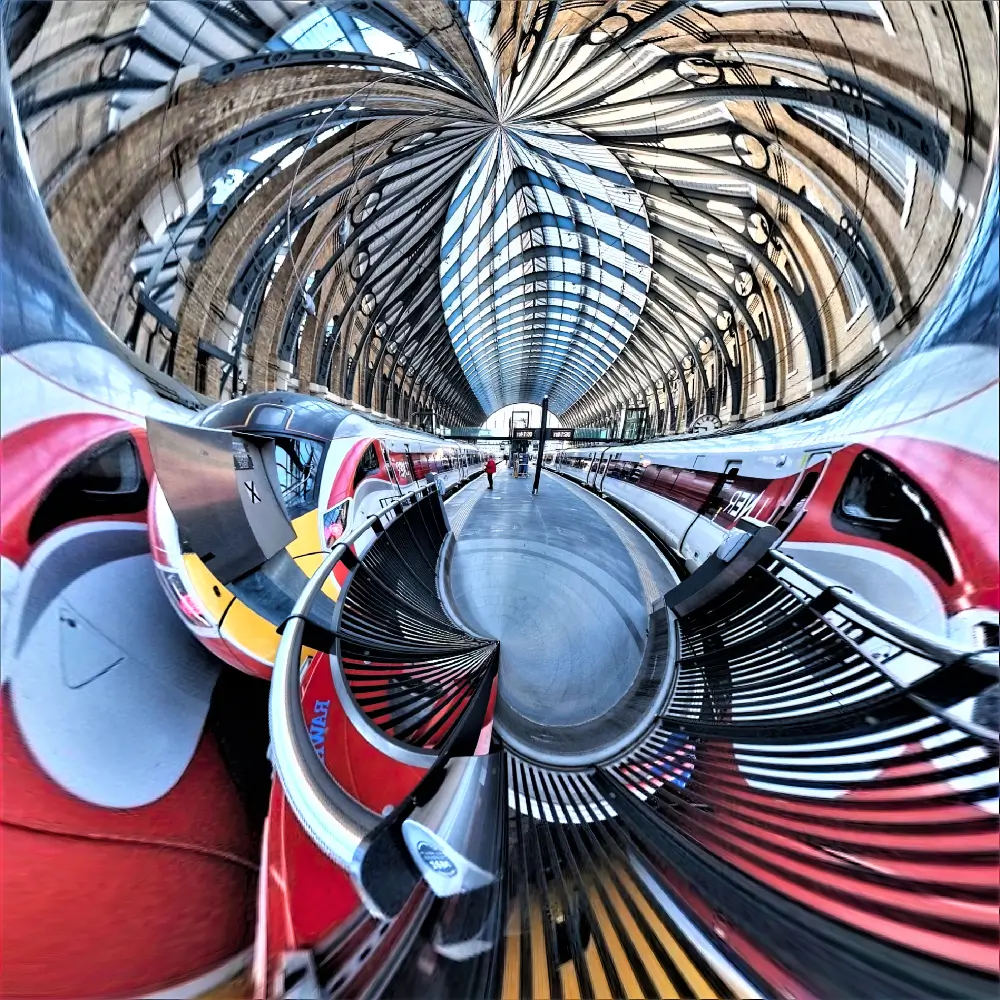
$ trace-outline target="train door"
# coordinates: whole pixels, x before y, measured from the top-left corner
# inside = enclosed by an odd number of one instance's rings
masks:
[[[598,454],[596,459],[592,461],[588,471],[587,484],[597,489],[601,488],[610,460],[609,452],[603,451]]]
[[[407,443],[404,448],[407,466],[409,471],[410,479],[414,489],[419,485],[419,481],[414,461],[411,452],[410,446]]]
[[[680,554],[691,570],[698,565],[714,551],[727,535],[727,530],[712,520],[718,511],[720,499],[727,484],[738,476],[742,460],[727,460],[721,475],[704,469],[707,462],[706,456],[700,455],[695,459],[693,471],[700,474],[700,478],[709,480],[714,476],[714,481],[698,507],[680,540]]]
[[[399,482],[396,468],[392,459],[392,451],[390,446],[386,441],[382,440],[380,444],[389,480],[392,485],[398,494],[402,495],[402,489]]]
[[[804,516],[808,501],[818,484],[830,460],[832,451],[819,451],[808,454],[793,489],[789,491],[789,498],[782,508],[775,512],[773,523],[781,532],[779,543],[784,540]]]
[[[619,460],[622,452],[618,452],[613,455],[605,455],[600,470],[599,478],[597,481],[597,487],[599,491],[603,492],[605,482],[610,466],[612,460]]]
[[[595,457],[591,458],[588,464],[585,481],[588,486],[596,487],[598,476],[599,468],[603,461],[603,452],[599,452]]]

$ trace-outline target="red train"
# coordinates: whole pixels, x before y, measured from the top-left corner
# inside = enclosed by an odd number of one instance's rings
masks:
[[[289,392],[270,392],[241,397],[209,408],[196,421],[200,426],[242,432],[274,442],[280,497],[296,535],[285,551],[300,590],[334,541],[399,496],[435,480],[443,494],[482,472],[486,457],[478,448],[374,420],[358,412],[316,398]],[[263,581],[263,571],[224,586],[198,556],[182,545],[177,524],[160,486],[154,483],[150,498],[150,531],[154,561],[175,608],[198,639],[221,660],[257,677],[269,677],[279,638],[277,628],[290,610]],[[334,600],[339,592],[336,579],[330,580],[325,593]]]
[[[252,938],[259,836],[245,809],[209,713],[220,668],[167,610],[149,555],[146,513],[152,471],[144,418],[190,419],[191,411],[165,403],[129,365],[92,346],[57,344],[0,355],[3,401],[0,550],[3,690],[2,907],[3,958],[0,993],[12,996],[197,996],[246,977]]]
[[[751,517],[781,528],[781,548],[812,569],[844,585],[894,615],[964,645],[996,646],[1000,604],[1000,544],[997,357],[995,350],[964,345],[918,355],[887,373],[873,388],[836,413],[805,422],[745,433],[567,450],[546,456],[547,467],[605,493],[631,512],[693,568],[715,551],[740,517]],[[934,379],[922,369],[930,363],[937,368]]]

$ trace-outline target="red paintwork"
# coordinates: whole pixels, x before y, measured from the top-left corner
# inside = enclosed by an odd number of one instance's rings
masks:
[[[950,592],[945,592],[945,603],[950,615],[972,607],[986,607],[1000,610],[1000,551],[987,541],[1000,538],[1000,466],[997,462],[958,448],[911,438],[892,437],[878,439],[877,448],[922,485],[938,507],[947,527],[958,558],[961,575]]]
[[[346,499],[354,496],[355,490],[354,479],[361,459],[368,447],[373,444],[373,439],[360,439],[349,449],[337,470],[326,505],[322,510],[327,510]],[[388,482],[389,478],[384,466],[384,462],[381,456],[381,449],[377,447],[377,453],[380,457],[380,465],[378,471],[370,474],[370,478],[376,478]]]
[[[949,616],[972,607],[1000,608],[1000,557],[994,547],[983,544],[983,539],[997,538],[1000,528],[997,497],[1000,490],[998,463],[951,446],[910,438],[881,438],[869,449],[881,453],[921,485],[938,507],[955,550],[957,561],[956,582],[949,584],[927,564],[908,553],[883,542],[840,533],[832,523],[832,510],[852,463],[866,445],[854,444],[836,451],[809,502],[806,514],[789,536],[788,541],[850,544],[882,551],[904,560],[932,583],[940,595]]]
[[[324,762],[331,775],[352,796],[374,812],[380,813],[385,805],[396,805],[413,790],[426,772],[422,769],[394,761],[365,740],[345,714],[333,685],[328,653],[318,653],[307,670],[303,683],[303,708],[307,724],[313,715],[312,708],[316,701],[329,701],[325,746]]]
[[[798,523],[788,536],[788,541],[848,545],[885,552],[903,560],[933,583],[949,616],[973,607],[1000,609],[1000,557],[995,546],[983,545],[983,540],[1000,538],[1000,467],[997,462],[953,446],[902,436],[875,438],[870,444],[859,442],[834,450],[828,463],[814,461],[802,474],[823,470]],[[924,488],[939,510],[955,552],[958,573],[954,583],[948,583],[924,561],[888,543],[845,533],[836,528],[831,513],[856,457],[866,449],[882,454]],[[770,480],[739,476],[722,487],[713,522],[730,529],[745,512],[760,520],[773,522],[786,511],[801,480],[797,473]],[[629,472],[637,463],[614,459],[609,465],[609,474],[616,474],[640,488],[664,497],[694,512],[700,510],[722,473],[650,464],[638,475]]]
[[[771,988],[773,996],[783,996],[797,1000],[820,1000],[783,967],[758,948],[740,929],[723,920],[678,873],[676,868],[660,864],[656,866],[657,874],[664,884],[704,926],[712,929],[721,942],[740,958],[752,972]]]
[[[285,800],[279,781],[272,786],[265,851],[268,878],[263,891],[267,964],[270,969],[281,951],[311,946],[326,937],[358,908],[360,901],[346,872],[322,853],[304,831]],[[364,740],[344,714],[333,684],[328,654],[320,653],[313,658],[303,678],[302,700],[305,719],[309,727],[317,701],[326,705],[327,716],[323,745],[316,750],[333,778],[352,796],[377,813],[387,804],[397,805],[426,773],[422,770],[393,762]]]
[[[774,479],[762,490],[750,512],[750,516],[762,521],[770,522],[779,514],[790,499],[797,481],[797,474]]]
[[[150,502],[147,509],[147,527],[150,543],[151,555],[155,563],[166,568],[170,566],[169,558],[155,513],[155,505],[153,501],[157,488],[157,481],[154,473],[150,478],[149,492]]]
[[[255,850],[242,808],[211,735],[204,735],[185,774],[168,794],[145,808],[103,809],[70,796],[38,769],[20,735],[5,693],[2,699],[3,776],[2,817],[2,935],[4,947],[0,992],[9,996],[132,996],[162,989],[197,976],[226,961],[247,945],[252,927],[256,865]]]
[[[483,725],[480,732],[474,756],[487,755],[490,751],[498,688],[499,677],[497,673],[492,682],[491,690]]]
[[[273,666],[262,662],[237,647],[222,637],[214,638],[199,637],[198,638],[207,649],[226,662],[240,670],[255,677],[265,680],[269,680],[273,672]]]
[[[263,862],[266,866],[266,883],[262,896],[266,908],[265,929],[267,962],[269,969],[282,952],[310,946],[325,938],[359,907],[359,899],[346,872],[323,854],[306,834],[286,802],[279,782],[275,781],[272,787]]]
[[[64,791],[38,767],[21,737],[5,690],[0,708],[3,744],[2,849],[2,934],[4,949],[0,994],[19,996],[132,996],[175,986],[214,969],[245,947],[251,939],[257,851],[242,806],[211,734],[204,733],[186,772],[168,793],[151,805],[130,809],[106,809],[85,802]],[[3,477],[0,495],[0,552],[18,565],[25,565],[36,545],[27,541],[31,520],[57,477],[72,461],[111,436],[127,431],[136,442],[147,479],[153,474],[144,430],[118,416],[76,413],[54,417],[23,426],[3,438]],[[120,521],[144,523],[142,513],[81,519],[73,523]]]
[[[696,782],[699,800],[712,804],[711,812],[681,813],[686,832],[715,854],[774,889],[824,915],[907,948],[985,971],[996,970],[996,947],[981,940],[982,931],[998,927],[996,903],[976,903],[960,897],[963,888],[997,883],[999,846],[994,831],[986,831],[986,842],[973,833],[971,851],[984,853],[988,862],[974,856],[942,858],[941,863],[906,861],[906,852],[918,848],[905,828],[911,824],[932,824],[946,834],[949,824],[973,822],[981,827],[985,814],[972,805],[956,802],[952,790],[934,779],[935,767],[926,762],[892,761],[880,773],[887,776],[927,775],[927,784],[893,789],[858,788],[833,801],[764,793],[748,787],[730,747],[723,743],[700,755]],[[954,924],[954,932],[924,929],[907,920],[906,914],[923,915],[930,911]],[[893,802],[891,810],[859,811],[854,803]],[[884,877],[880,883],[863,878],[869,864]],[[847,820],[856,824],[853,847],[846,847]],[[931,856],[949,852],[944,842],[938,848],[935,837]],[[900,825],[899,834],[878,828],[887,822]],[[783,812],[801,816],[801,822],[785,823]],[[868,847],[895,849],[889,857]],[[920,746],[904,748],[903,755],[921,752]],[[936,882],[939,893],[926,887]]]
[[[3,469],[3,480],[0,492],[0,554],[22,567],[34,546],[28,542],[28,531],[33,517],[49,489],[64,469],[75,459],[97,444],[118,433],[129,432],[137,443],[147,478],[153,473],[144,430],[121,418],[99,414],[71,414],[32,423],[9,434],[0,441],[0,459]],[[145,515],[140,513],[110,517],[80,519],[79,523],[96,520],[144,523]]]

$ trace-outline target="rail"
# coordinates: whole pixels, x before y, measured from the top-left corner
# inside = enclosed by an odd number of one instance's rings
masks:
[[[334,679],[342,704],[358,730],[381,751],[402,762],[426,768],[467,708],[487,671],[497,643],[471,635],[455,624],[444,609],[436,587],[438,558],[449,529],[440,497],[427,496],[385,526],[343,583],[336,613]]]
[[[440,507],[436,486],[430,485],[403,496],[341,537],[308,581],[285,622],[274,663],[269,706],[273,762],[288,803],[312,840],[327,856],[350,872],[362,894],[371,894],[363,870],[368,838],[374,835],[385,820],[364,806],[339,785],[314,752],[301,707],[300,668],[303,645],[316,625],[309,621],[309,612],[330,574],[343,562],[350,571],[349,584],[370,583],[369,574],[358,571],[365,558],[356,556],[351,549],[369,531],[377,536],[369,551],[381,552],[377,542],[407,510],[428,502]],[[353,587],[344,586],[337,603],[337,625],[348,630],[348,636],[332,635],[341,655],[347,650],[364,652],[365,646],[358,646],[357,621],[372,621],[368,615],[358,619],[347,606]],[[355,707],[352,717],[361,734],[375,742],[371,718],[360,710],[352,692],[341,692],[345,708]],[[479,688],[486,677],[493,647],[480,651],[481,642],[467,643],[476,647],[487,664],[478,673]],[[463,713],[451,711],[447,727],[433,726],[433,735],[442,737],[442,728],[452,732]],[[436,753],[420,757],[424,768],[435,760]],[[473,706],[472,696],[461,705],[466,710]],[[335,681],[341,675],[335,664]],[[385,642],[384,630],[377,637]],[[413,698],[406,703],[413,708]]]
[[[595,783],[655,858],[669,859],[691,880],[722,923],[762,929],[758,942],[819,995],[878,995],[943,992],[935,995],[987,995],[995,989],[997,825],[997,733],[971,720],[974,701],[996,681],[995,652],[963,649],[897,620],[773,549],[736,584],[679,622],[682,639],[675,693],[646,744],[597,776]],[[806,927],[815,929],[814,941],[801,940]]]
[[[970,650],[950,643],[938,636],[886,613],[853,592],[815,573],[787,554],[775,548],[771,553],[774,560],[820,589],[835,592],[840,605],[861,616],[883,633],[885,637],[893,639],[917,654],[946,663],[962,661],[994,679],[1000,678],[1000,657],[997,650]]]
[[[996,680],[994,652],[963,649],[893,618],[771,548],[724,590],[678,619],[679,657],[670,697],[641,744],[601,766],[551,768],[507,745],[483,758],[468,757],[488,688],[481,681],[468,708],[434,735],[425,724],[434,681],[386,697],[394,665],[361,654],[360,683],[346,654],[352,643],[393,645],[402,632],[419,637],[440,666],[448,659],[425,562],[409,559],[413,531],[433,541],[442,532],[430,503],[408,528],[400,519],[378,534],[367,570],[352,569],[337,636],[347,692],[373,741],[397,740],[418,754],[440,744],[433,771],[398,813],[427,819],[440,788],[494,783],[505,792],[467,802],[462,822],[482,836],[483,868],[499,877],[473,882],[448,899],[435,898],[431,880],[401,875],[388,834],[393,816],[365,829],[345,809],[340,818],[345,865],[365,884],[364,868],[395,871],[395,898],[369,907],[331,947],[316,953],[317,982],[326,993],[360,990],[401,995],[694,995],[708,997],[800,995],[941,995],[984,998],[995,995],[995,873],[998,860],[996,734],[971,720],[970,705]],[[391,595],[382,584],[394,572],[403,578]],[[300,740],[306,761],[314,759],[302,724]],[[288,700],[300,717],[297,689],[292,684]],[[403,618],[394,609],[399,593],[405,595]]]

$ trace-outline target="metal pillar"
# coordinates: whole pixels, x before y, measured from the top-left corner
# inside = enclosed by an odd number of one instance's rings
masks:
[[[539,446],[532,492],[533,495],[537,494],[540,481],[545,443],[548,412],[548,397],[546,394],[542,399],[541,424],[539,439]]]

